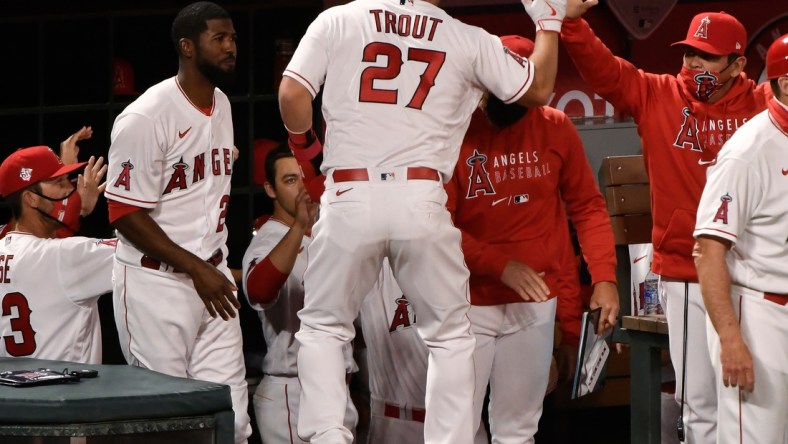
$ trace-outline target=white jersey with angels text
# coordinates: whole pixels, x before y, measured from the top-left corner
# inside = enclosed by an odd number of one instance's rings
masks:
[[[322,169],[324,173],[334,168],[424,166],[439,170],[446,179],[451,177],[463,137],[484,90],[488,90],[509,104],[522,96],[532,83],[534,68],[527,60],[505,49],[498,38],[479,28],[464,24],[450,17],[440,8],[422,0],[408,1],[401,4],[400,0],[358,0],[325,11],[313,22],[302,39],[284,74],[300,82],[315,96],[323,88],[323,113],[327,126]]]
[[[173,76],[150,88],[129,106],[116,118],[112,131],[112,144],[110,148],[106,195],[108,199],[150,210],[150,216],[176,244],[206,260],[225,245],[227,237],[225,218],[228,209],[234,145],[230,103],[224,93],[216,88],[212,108],[208,114],[191,103]],[[121,262],[137,266],[142,254],[121,235],[117,255]]]
[[[695,236],[706,235],[727,239],[734,244],[726,259],[733,283],[758,291],[785,294],[788,290],[788,185],[788,137],[771,118],[768,111],[763,111],[736,132],[727,143],[717,159],[716,165],[709,169],[708,179],[698,209]]]
[[[40,238],[31,234],[11,231],[0,242],[0,301],[2,308],[0,319],[0,334],[3,342],[0,346],[0,357],[25,357],[95,364],[101,364],[102,350],[101,332],[97,303],[99,296],[112,291],[112,271],[115,241],[80,237],[61,239]]]
[[[301,326],[297,313],[304,305],[303,275],[307,264],[307,250],[312,238],[304,236],[292,270],[276,299],[265,306],[247,299],[251,307],[257,311],[261,321],[267,349],[263,362],[263,371],[266,375],[294,377],[298,375],[297,366],[298,343],[294,336]],[[243,291],[247,294],[247,277],[250,270],[254,265],[260,263],[287,234],[289,227],[278,220],[271,218],[262,225],[252,240],[243,258]],[[346,369],[349,373],[357,370],[352,354],[352,347],[348,344],[345,350]]]

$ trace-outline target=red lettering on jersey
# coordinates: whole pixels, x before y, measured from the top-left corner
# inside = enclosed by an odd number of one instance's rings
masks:
[[[382,32],[381,25],[380,15],[383,11],[379,9],[376,10],[370,10],[369,13],[373,15],[375,20],[376,31],[378,32]]]
[[[393,332],[400,327],[405,328],[411,327],[411,320],[409,316],[409,309],[408,311],[409,302],[404,295],[400,298],[396,299],[397,307],[395,311],[389,331]],[[415,324],[415,315],[413,321]]]
[[[524,67],[526,66],[526,62],[524,58],[516,53],[512,51],[511,51],[506,47],[504,47],[504,52],[513,58],[520,66]]]
[[[412,36],[417,39],[422,39],[425,34],[427,22],[427,17],[422,16],[417,14],[414,19],[413,31]]]
[[[396,28],[396,23],[397,19],[396,16],[393,12],[387,11],[385,13],[385,33],[392,33]]]
[[[193,177],[192,183],[198,182],[200,180],[204,179],[205,165],[205,157],[203,152],[194,158]]]
[[[117,239],[103,239],[97,241],[97,245],[105,245],[113,247],[117,247]]]
[[[229,195],[223,195],[220,200],[219,205],[220,209],[219,220],[218,220],[216,232],[222,232],[224,229],[225,221],[229,208],[229,202],[230,198]]]
[[[221,174],[221,167],[220,163],[221,163],[219,156],[219,149],[215,148],[211,150],[212,175],[217,176]]]
[[[130,191],[130,183],[131,181],[130,172],[134,167],[130,160],[128,160],[120,164],[123,168],[119,176],[114,185],[115,188],[123,186],[126,191]]]
[[[691,114],[690,109],[685,107],[682,111],[684,119],[673,145],[678,148],[684,149],[685,148],[689,148],[693,151],[702,151],[697,137],[698,135],[697,119]]]
[[[230,174],[231,176],[231,169],[232,163],[231,159],[232,157],[231,150],[227,148],[223,148],[224,174],[229,176]]]
[[[185,173],[189,166],[183,162],[183,158],[181,158],[178,163],[175,163],[172,167],[175,171],[173,172],[169,181],[162,195],[168,194],[177,188],[183,190],[187,189],[186,177]]]
[[[433,18],[435,17],[430,17],[431,25],[430,32],[428,37],[428,41],[432,41],[434,37],[437,27],[442,21],[441,19]]]
[[[722,201],[714,217],[713,222],[718,222],[716,221],[721,220],[723,224],[728,224],[728,204],[733,200],[731,196],[726,193],[725,195],[721,196],[720,200]]]
[[[704,17],[701,21],[698,28],[697,29],[694,34],[694,37],[700,37],[698,38],[708,39],[708,26],[710,22],[710,20],[708,17]]]
[[[12,332],[20,332],[22,337],[21,342],[17,342],[14,333],[3,337],[4,341],[5,347],[9,355],[17,357],[33,355],[37,347],[35,339],[36,331],[32,328],[30,316],[32,312],[26,298],[23,294],[16,292],[5,294],[2,300],[2,316],[12,316],[12,307],[16,307],[17,317],[10,319],[9,324]]]
[[[402,37],[406,37],[410,35],[411,25],[411,15],[400,15],[398,21],[397,33]]]
[[[423,39],[425,35],[428,21],[430,22],[429,41],[433,40],[438,26],[442,21],[442,19],[419,15],[415,15],[403,14],[398,16],[394,12],[377,9],[368,11],[374,19],[374,24],[376,32],[392,33],[404,37],[412,37],[416,39]],[[383,18],[381,21],[381,14],[383,14]]]
[[[466,198],[470,199],[477,197],[480,192],[483,195],[490,195],[495,194],[495,191],[489,177],[489,174],[486,170],[484,165],[487,160],[487,156],[478,152],[475,148],[472,156],[467,159],[466,162],[471,168],[469,179],[469,183]]]
[[[14,255],[0,255],[0,282],[5,283],[11,283],[9,273],[10,261],[13,259]]]

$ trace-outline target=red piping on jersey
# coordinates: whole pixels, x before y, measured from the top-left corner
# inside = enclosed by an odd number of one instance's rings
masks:
[[[131,333],[129,328],[128,315],[127,301],[126,294],[126,273],[127,267],[124,266],[124,276],[123,295],[124,313],[125,325],[128,336],[128,344],[129,356],[131,356]]]
[[[291,70],[284,71],[292,74],[298,77],[308,84],[308,86],[312,89],[313,95],[317,96],[317,91],[311,83],[311,82],[298,73]]]
[[[529,68],[528,73],[528,74],[523,84],[513,96],[512,96],[503,102],[509,104],[515,96],[516,98],[521,91],[525,88],[525,85],[527,85],[529,80],[531,76],[531,71]]]
[[[136,199],[128,197],[113,193],[109,191],[105,191],[105,194],[112,196],[114,196],[128,200],[130,200],[141,203],[146,204],[156,204],[159,202],[155,201],[148,201]]]
[[[739,443],[743,444],[742,406],[742,391],[741,387],[738,387],[738,406],[739,412],[738,416],[739,432]],[[739,295],[739,311],[738,324],[741,328],[741,321],[743,305],[742,302],[743,300],[743,296]]]
[[[183,90],[178,81],[177,76],[174,77],[177,86],[180,91],[189,103],[201,113],[209,117],[211,116],[213,111],[215,107],[215,94],[212,98],[212,103],[210,109],[207,113],[204,108],[200,107],[193,103]]]
[[[715,228],[701,228],[701,230],[706,230],[715,231],[729,235],[735,238],[739,238],[735,234],[728,232],[727,231]]]
[[[288,384],[285,384],[285,398],[286,402],[287,416],[288,430],[290,438],[290,443],[292,444],[294,443],[293,439],[292,428],[291,409],[290,408],[289,399]]]

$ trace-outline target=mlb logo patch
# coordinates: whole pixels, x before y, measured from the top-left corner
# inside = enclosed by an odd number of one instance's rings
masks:
[[[380,176],[381,180],[384,181],[390,180],[394,180],[395,176],[396,175],[392,172],[390,173],[381,173]]]
[[[25,181],[30,181],[32,176],[32,169],[30,168],[21,168],[20,173],[20,178]]]
[[[526,203],[529,201],[529,195],[527,194],[521,194],[519,195],[515,195],[513,199],[515,204],[519,204]]]

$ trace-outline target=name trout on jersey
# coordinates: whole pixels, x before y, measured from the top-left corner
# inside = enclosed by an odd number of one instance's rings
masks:
[[[189,186],[204,180],[206,168],[205,153],[201,153],[195,156],[191,165],[185,162],[183,157],[170,166],[172,170],[170,177],[162,193],[163,196],[177,190],[186,190]],[[210,172],[215,176],[225,175],[230,176],[232,172],[232,148],[213,148],[210,152]],[[113,186],[116,188],[122,188],[127,191],[131,191],[134,166],[130,159],[121,163],[122,170]]]
[[[432,41],[439,24],[443,22],[441,19],[417,14],[412,16],[407,14],[402,14],[398,15],[390,11],[384,11],[379,8],[374,10],[369,10],[370,15],[374,18],[375,28],[377,32],[382,33],[396,34],[402,37],[412,37],[416,39],[423,39],[426,35],[428,41]],[[429,26],[429,32],[426,31]]]

